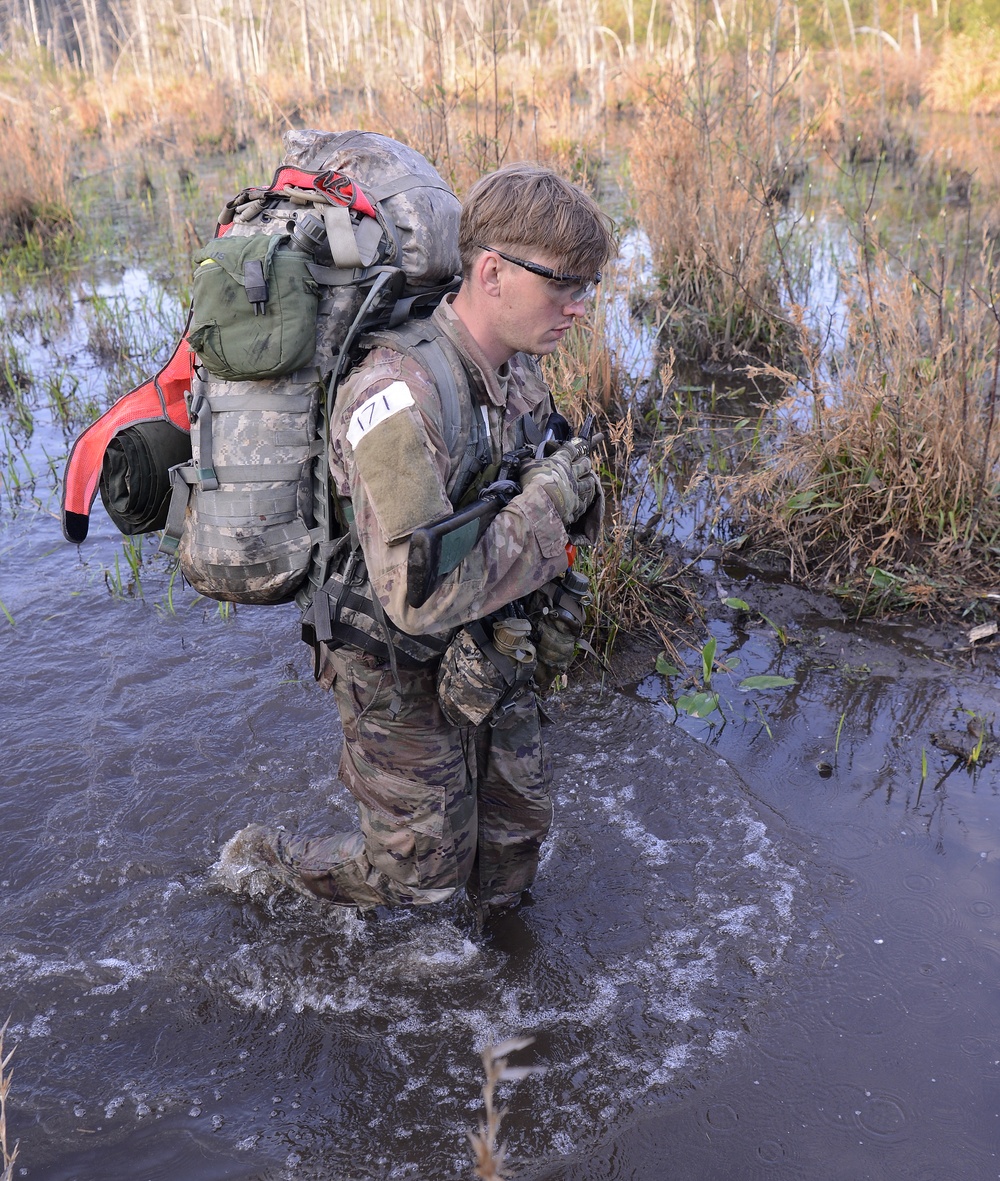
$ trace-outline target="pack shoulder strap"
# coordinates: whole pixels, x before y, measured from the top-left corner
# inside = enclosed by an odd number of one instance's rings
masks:
[[[414,319],[389,330],[369,334],[364,341],[365,348],[385,347],[411,357],[429,373],[438,391],[441,406],[444,441],[453,462],[458,461],[445,491],[453,505],[457,505],[475,479],[492,461],[492,448],[487,422],[475,393],[475,384],[461,355],[436,325],[429,319]],[[464,438],[465,444],[458,453]]]

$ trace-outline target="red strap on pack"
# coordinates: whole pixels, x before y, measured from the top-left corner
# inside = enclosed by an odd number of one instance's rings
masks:
[[[376,214],[373,205],[351,178],[341,173],[331,170],[319,173],[309,172],[290,166],[280,166],[276,172],[270,187],[270,191],[281,191],[290,187],[310,189],[314,188],[325,195],[334,203],[347,206],[363,214],[374,218]]]
[[[62,507],[62,529],[67,540],[78,544],[86,538],[89,526],[89,514],[98,489],[105,451],[110,440],[123,428],[134,423],[166,418],[182,429],[189,431],[190,425],[185,396],[191,387],[195,354],[183,335],[169,360],[155,375],[124,395],[78,437],[70,453],[64,475]]]

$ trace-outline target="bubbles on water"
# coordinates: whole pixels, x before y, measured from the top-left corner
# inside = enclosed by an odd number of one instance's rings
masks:
[[[885,1093],[874,1093],[866,1092],[864,1101],[860,1110],[856,1113],[859,1127],[868,1134],[882,1140],[891,1140],[901,1138],[904,1133],[908,1117],[902,1101],[898,1097]]]
[[[739,1122],[739,1117],[735,1109],[728,1103],[716,1103],[709,1106],[704,1112],[702,1117],[706,1125],[714,1132],[724,1132],[734,1130]]]

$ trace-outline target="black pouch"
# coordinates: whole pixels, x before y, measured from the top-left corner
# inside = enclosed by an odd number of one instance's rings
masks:
[[[190,460],[192,453],[190,434],[166,419],[156,419],[129,425],[118,432],[108,443],[103,458],[99,487],[100,495],[109,516],[123,534],[134,535],[162,529],[166,523],[171,491],[169,468]]]

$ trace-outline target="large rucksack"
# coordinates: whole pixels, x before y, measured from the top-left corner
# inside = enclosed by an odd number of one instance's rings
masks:
[[[353,346],[363,332],[397,326],[430,310],[458,280],[458,199],[426,159],[400,142],[370,132],[290,131],[284,135],[285,156],[269,185],[243,190],[227,203],[213,241],[197,253],[191,314],[183,340],[164,370],[120,400],[77,440],[67,464],[63,505],[63,529],[70,541],[83,541],[97,485],[109,513],[125,534],[165,528],[161,548],[178,554],[183,575],[197,591],[212,598],[252,604],[283,602],[298,594],[302,603],[325,581],[339,528],[330,498],[325,431],[338,381],[354,356]],[[451,352],[420,332],[409,338],[442,391],[446,434],[460,439],[464,381]],[[177,461],[177,435],[188,426],[191,459]],[[167,497],[164,476],[169,466],[172,491]]]

